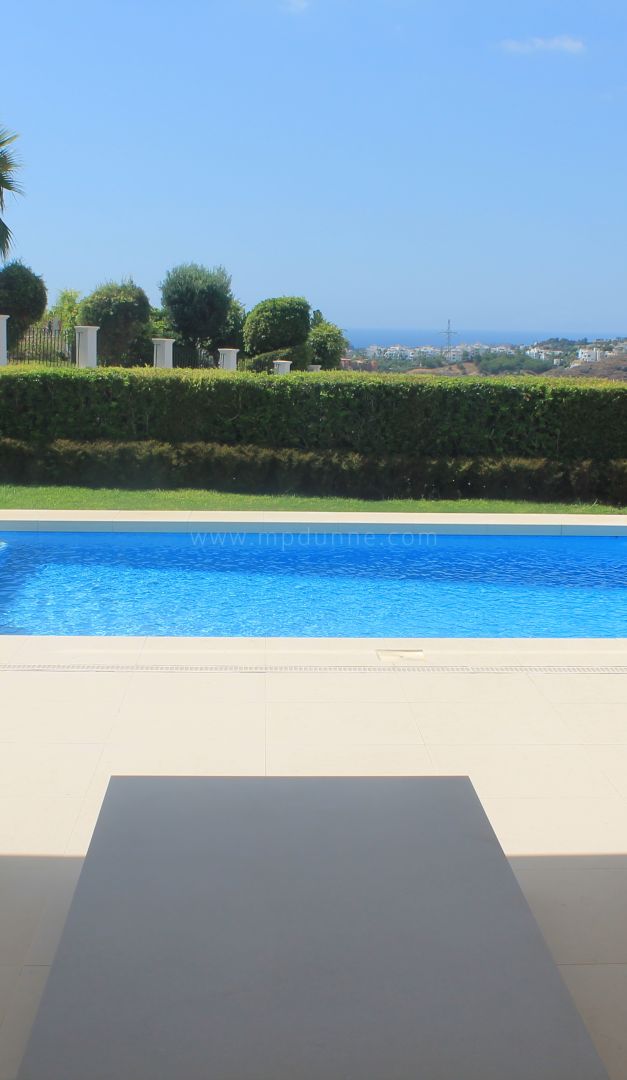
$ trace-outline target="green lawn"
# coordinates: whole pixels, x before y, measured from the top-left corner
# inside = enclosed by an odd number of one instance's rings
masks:
[[[498,500],[385,500],[379,501],[282,495],[253,495],[194,489],[133,491],[117,489],[43,486],[22,486],[0,485],[0,509],[31,509],[54,510],[70,509],[183,510],[239,510],[371,512],[402,512],[547,513],[577,513],[608,514],[624,512],[620,508],[598,504],[584,504],[542,503]]]

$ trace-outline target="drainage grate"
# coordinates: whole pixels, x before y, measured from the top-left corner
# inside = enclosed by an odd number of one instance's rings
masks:
[[[0,665],[0,672],[99,673],[182,674],[374,674],[403,672],[415,674],[514,674],[627,675],[627,665],[490,665],[434,665],[396,664],[391,668],[388,664],[316,665],[254,664],[208,664],[204,665],[162,664],[116,664],[38,663],[29,664],[5,663]]]
[[[396,666],[400,664],[414,664],[418,663],[422,665],[425,659],[425,655],[424,650],[402,650],[404,649],[392,650],[387,649],[385,650],[377,650],[377,656],[380,661],[387,664],[392,664]]]

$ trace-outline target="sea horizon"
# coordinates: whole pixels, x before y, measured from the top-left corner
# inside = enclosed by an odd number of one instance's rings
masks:
[[[364,348],[371,345],[387,346],[398,345],[413,347],[429,345],[442,346],[446,344],[446,332],[441,330],[410,328],[390,328],[355,327],[344,330],[353,348]],[[470,344],[479,342],[491,345],[525,345],[555,337],[563,337],[575,340],[586,338],[592,340],[623,336],[616,333],[585,333],[550,330],[522,331],[510,330],[456,329],[452,340],[454,344],[461,343]]]

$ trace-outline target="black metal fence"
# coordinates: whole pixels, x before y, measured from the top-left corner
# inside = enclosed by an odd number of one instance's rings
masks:
[[[59,366],[75,365],[77,361],[76,352],[76,335],[74,331],[67,331],[46,327],[31,327],[16,341],[8,341],[8,362],[13,364],[34,363]],[[173,367],[178,368],[191,368],[200,369],[217,367],[217,363],[213,353],[206,349],[175,343],[173,349]],[[98,355],[98,366],[152,366],[152,356],[139,357],[135,360],[110,360],[106,356]]]
[[[176,368],[212,368],[216,366],[216,362],[212,353],[208,350],[186,345],[179,343],[175,343],[173,347],[173,366]]]
[[[48,365],[71,365],[76,363],[75,332],[36,327],[31,327],[17,342],[8,341],[8,363],[42,363]]]

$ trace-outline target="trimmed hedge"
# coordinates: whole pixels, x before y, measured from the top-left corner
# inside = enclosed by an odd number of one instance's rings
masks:
[[[275,450],[243,445],[237,447],[208,443],[109,442],[99,441],[85,443],[57,440],[46,445],[11,439],[0,439],[0,483],[72,484],[137,488],[194,487],[246,492],[321,494],[367,498],[424,498],[491,497],[555,501],[598,500],[615,505],[627,505],[627,460],[600,463],[585,461],[567,463],[537,459],[448,458],[432,459],[398,455],[368,456],[347,452],[305,452],[291,449]]]
[[[148,440],[171,443],[206,442],[321,451],[346,451],[373,456],[405,454],[420,458],[509,456],[567,461],[592,459],[598,461],[627,458],[627,384],[523,377],[491,379],[383,376],[348,373],[292,374],[288,377],[207,371],[136,369],[83,370],[9,366],[0,373],[0,436],[48,443],[54,439],[131,441]]]

